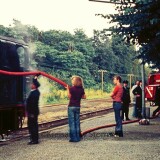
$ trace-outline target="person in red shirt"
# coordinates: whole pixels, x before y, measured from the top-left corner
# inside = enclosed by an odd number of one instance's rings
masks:
[[[70,138],[69,142],[76,142],[80,141],[80,109],[80,102],[82,98],[85,99],[86,97],[84,90],[83,83],[83,81],[81,77],[77,76],[73,76],[71,79],[72,85],[72,87],[67,86],[68,95],[69,99],[68,110],[68,114],[69,130],[69,134]]]
[[[116,125],[115,130],[115,137],[123,137],[122,119],[121,116],[122,104],[123,88],[121,84],[121,77],[119,76],[114,76],[113,81],[113,82],[115,85],[115,86],[113,90],[113,91],[110,96],[112,97],[113,101],[113,105],[115,116]]]

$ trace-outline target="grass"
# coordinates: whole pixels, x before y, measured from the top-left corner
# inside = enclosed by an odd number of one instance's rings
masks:
[[[68,99],[67,93],[66,89],[58,89],[55,83],[53,82],[49,82],[46,78],[42,77],[39,80],[41,84],[41,87],[39,88],[41,93],[40,100],[40,104],[41,106],[51,104],[55,104],[68,103],[69,100]],[[109,98],[109,93],[105,92],[100,91],[102,90],[97,90],[90,88],[89,89],[85,89],[85,92],[87,99],[96,99],[105,98]]]

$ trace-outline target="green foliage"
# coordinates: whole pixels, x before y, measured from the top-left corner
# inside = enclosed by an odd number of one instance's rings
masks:
[[[118,36],[112,36],[112,39],[110,39],[106,36],[105,32],[94,31],[94,37],[93,41],[95,50],[95,58],[93,59],[94,63],[96,63],[99,69],[107,70],[107,74],[105,74],[105,78],[104,76],[105,81],[112,83],[111,80],[114,74],[117,73],[121,73],[125,74],[134,73],[135,75],[139,75],[139,65],[138,61],[134,60],[135,54],[134,47],[130,45],[129,45],[123,41],[122,37]],[[101,77],[97,77],[97,81],[100,81]]]
[[[42,106],[47,104],[60,103],[68,103],[69,100],[68,97],[66,89],[59,89],[54,82],[51,82],[46,79],[47,78],[41,77],[40,76],[39,80],[41,84],[41,87],[39,88],[41,93],[40,100],[40,105]],[[87,99],[105,98],[106,98],[110,97],[108,96],[110,95],[105,92],[101,93],[103,92],[99,89],[91,88],[87,88],[89,89],[85,89],[85,93],[87,97]]]
[[[110,23],[116,24],[114,26],[109,29],[109,30],[111,34],[120,35],[128,42],[134,44],[139,44],[142,48],[137,56],[137,58],[143,58],[145,62],[149,63],[154,64],[154,67],[160,68],[160,15],[160,1],[158,0],[125,0],[121,1],[121,3],[116,5],[116,7],[117,13],[115,14],[106,15],[98,14],[105,18],[110,19]],[[109,0],[112,2],[119,2],[119,0]]]
[[[0,35],[3,35],[17,38],[28,42],[31,54],[30,53],[31,66],[32,68],[44,71],[64,81],[68,84],[71,85],[70,77],[74,75],[80,75],[84,80],[84,85],[86,89],[91,88],[95,91],[101,90],[101,79],[102,81],[101,73],[97,71],[102,69],[108,71],[104,75],[104,91],[109,93],[112,89],[112,78],[116,73],[123,74],[130,74],[139,75],[139,62],[133,59],[135,55],[134,47],[124,43],[121,36],[116,36],[108,37],[105,32],[101,31],[94,31],[94,35],[92,38],[88,38],[82,29],[76,29],[73,35],[65,31],[50,30],[43,32],[39,31],[36,27],[32,26],[24,25],[18,20],[14,20],[12,26],[8,27],[0,26]],[[58,93],[65,90],[63,87],[56,84],[52,82],[45,85],[50,87],[49,88],[45,103],[56,102],[62,97],[62,93],[54,95],[53,93]]]

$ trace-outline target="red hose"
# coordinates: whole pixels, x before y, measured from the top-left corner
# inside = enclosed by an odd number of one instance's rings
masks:
[[[10,72],[2,70],[0,70],[0,74],[10,75],[15,76],[23,76],[32,75],[36,75],[38,74],[48,78],[60,84],[65,87],[67,86],[67,84],[61,80],[57,78],[56,78],[53,76],[41,71],[24,72]],[[109,124],[107,125],[100,126],[93,128],[89,129],[83,132],[81,132],[81,134],[82,136],[86,134],[100,129],[112,127],[117,125],[115,124]],[[138,122],[140,120],[136,119],[138,120],[133,120],[125,122],[123,122],[123,125],[126,124]]]
[[[112,127],[117,125],[115,124],[109,124],[107,125],[100,126],[93,128],[89,129],[83,132],[81,132],[81,134],[82,136],[86,134],[100,129]],[[139,121],[139,119],[135,119],[137,120],[133,120],[124,122],[122,123],[125,124],[134,123]]]
[[[56,82],[65,87],[67,86],[67,84],[61,80],[57,78],[56,78],[53,76],[41,71],[34,71],[30,72],[32,71],[28,72],[10,72],[2,70],[0,70],[0,74],[10,75],[15,76],[20,76],[35,75],[41,75],[50,79]]]

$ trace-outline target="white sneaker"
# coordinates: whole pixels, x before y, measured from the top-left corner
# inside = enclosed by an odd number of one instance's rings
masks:
[[[5,140],[7,139],[1,139],[0,141],[3,142],[7,141]]]
[[[120,136],[115,134],[114,137],[118,137]]]

